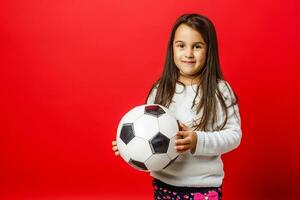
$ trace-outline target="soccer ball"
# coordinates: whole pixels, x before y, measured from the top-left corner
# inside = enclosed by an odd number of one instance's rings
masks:
[[[121,156],[125,161],[137,170],[146,171],[158,171],[164,169],[177,159],[178,154],[174,148],[176,137],[176,133],[179,129],[179,123],[166,107],[156,104],[148,104],[135,107],[124,115],[118,126],[117,133],[117,146]]]

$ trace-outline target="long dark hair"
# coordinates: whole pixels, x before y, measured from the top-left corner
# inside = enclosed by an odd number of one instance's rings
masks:
[[[182,84],[185,88],[185,85],[178,81],[179,71],[174,62],[173,51],[173,42],[175,33],[180,24],[184,24],[199,32],[207,45],[207,57],[205,63],[200,72],[199,76],[201,77],[196,90],[196,95],[193,101],[192,109],[196,104],[195,103],[196,98],[199,94],[200,86],[202,90],[202,94],[200,102],[197,105],[197,114],[202,110],[202,115],[199,122],[193,125],[194,130],[201,130],[205,131],[208,130],[208,126],[211,121],[211,129],[216,121],[217,98],[219,101],[225,118],[222,124],[218,129],[222,129],[227,122],[228,114],[227,107],[225,103],[225,98],[222,94],[218,86],[219,81],[224,80],[220,67],[217,38],[215,28],[212,22],[207,17],[197,14],[184,14],[177,19],[173,27],[168,44],[167,52],[163,71],[161,76],[152,86],[148,94],[147,100],[155,86],[157,90],[154,102],[155,104],[159,104],[167,107],[171,104],[174,93],[175,93],[176,83]],[[232,89],[234,97],[231,106],[237,104],[238,99],[234,91]],[[229,87],[226,83],[227,88],[229,89]]]

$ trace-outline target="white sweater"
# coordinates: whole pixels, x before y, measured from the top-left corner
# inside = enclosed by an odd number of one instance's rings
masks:
[[[175,161],[164,170],[150,173],[151,176],[171,185],[177,186],[198,187],[221,187],[224,176],[223,163],[221,159],[221,155],[230,151],[238,147],[240,143],[242,135],[240,118],[238,106],[236,105],[233,107],[228,108],[228,117],[226,125],[222,130],[205,132],[201,131],[196,131],[198,137],[196,147],[194,154],[189,151],[179,155]],[[201,116],[201,112],[196,116],[196,106],[191,110],[192,103],[196,93],[196,85],[191,85],[184,88],[181,84],[176,84],[176,91],[170,104],[169,109],[179,121],[191,127],[192,123]],[[229,93],[233,93],[227,81],[220,81],[218,85],[222,93],[226,97],[225,104],[230,105],[232,100]],[[223,121],[223,117],[220,105],[218,101],[217,116],[217,121],[214,126],[220,126]],[[150,95],[147,101],[148,105],[154,103],[156,92],[156,87]],[[225,86],[225,82],[229,86],[230,90]],[[201,99],[197,98],[196,103]],[[235,108],[236,114],[233,113]],[[201,88],[199,91],[201,96]]]

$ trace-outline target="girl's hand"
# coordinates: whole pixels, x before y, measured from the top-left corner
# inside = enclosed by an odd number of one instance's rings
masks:
[[[118,156],[120,155],[120,154],[118,150],[117,144],[115,140],[113,141],[112,142],[112,149],[117,157]]]
[[[197,134],[191,129],[182,123],[180,121],[180,126],[182,130],[177,132],[176,134],[177,138],[175,141],[175,147],[178,153],[182,153],[188,150],[190,150],[192,154],[193,152],[194,154],[197,142]]]

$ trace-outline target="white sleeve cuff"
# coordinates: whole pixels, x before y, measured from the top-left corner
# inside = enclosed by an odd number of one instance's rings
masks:
[[[205,145],[205,137],[203,132],[199,131],[195,131],[197,135],[197,142],[194,154],[192,155],[201,155],[201,151],[202,153]]]

